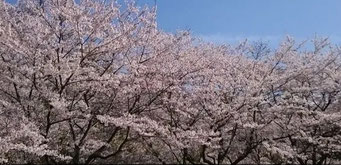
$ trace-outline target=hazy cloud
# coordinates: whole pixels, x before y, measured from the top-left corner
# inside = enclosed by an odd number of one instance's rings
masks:
[[[280,41],[284,38],[283,36],[275,35],[270,35],[260,36],[256,35],[244,36],[243,35],[233,36],[222,34],[211,34],[207,35],[199,35],[197,36],[205,41],[222,44],[224,43],[235,44],[233,43],[238,43],[246,40],[247,39],[249,41],[263,41],[271,43],[277,43]]]

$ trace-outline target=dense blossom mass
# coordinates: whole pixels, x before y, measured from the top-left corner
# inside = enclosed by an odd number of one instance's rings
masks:
[[[263,43],[254,43],[244,42],[237,46],[219,45],[207,43],[193,37],[185,31],[174,34],[166,33],[157,28],[155,8],[139,7],[132,1],[128,1],[123,4],[114,1],[82,0],[75,2],[71,0],[19,0],[15,6],[0,0],[0,163],[86,164],[107,163],[246,164],[274,163],[321,164],[340,163],[341,155],[341,52],[340,47],[332,45],[325,39],[317,39],[312,42],[314,49],[308,49],[288,36],[276,50],[272,50]]]

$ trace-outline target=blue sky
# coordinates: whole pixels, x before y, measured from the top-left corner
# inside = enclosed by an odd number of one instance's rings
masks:
[[[158,10],[158,26],[166,31],[174,32],[178,29],[189,29],[195,35],[200,36],[207,40],[215,42],[237,42],[247,38],[252,41],[261,40],[270,42],[277,45],[286,35],[292,36],[298,40],[311,39],[315,36],[328,37],[335,43],[341,43],[341,0],[157,0]],[[139,0],[141,3],[155,1],[153,0]]]
[[[236,43],[247,38],[252,41],[262,40],[267,41],[272,45],[276,45],[280,41],[287,35],[292,36],[298,40],[311,39],[317,36],[329,37],[331,41],[337,44],[341,44],[341,0],[155,0],[158,7],[158,17],[157,19],[159,28],[169,32],[175,32],[178,30],[190,30],[193,34],[206,40],[218,43]],[[154,0],[137,0],[139,4],[154,4]],[[15,0],[7,0],[12,2]]]

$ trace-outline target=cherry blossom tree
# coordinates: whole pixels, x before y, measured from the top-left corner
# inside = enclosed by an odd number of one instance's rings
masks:
[[[315,50],[303,50],[303,44],[295,44],[294,39],[288,38],[274,51],[265,44],[244,42],[237,46],[209,44],[191,36],[189,32],[181,31],[174,34],[164,32],[156,27],[156,7],[140,7],[132,1],[121,3],[114,1],[88,0],[75,1],[69,0],[19,0],[15,6],[0,0],[0,119],[0,163],[67,164],[121,163],[231,164],[250,163],[254,164],[269,163],[322,164],[339,163],[341,154],[340,149],[340,90],[341,74],[340,47],[331,45],[325,38],[313,41]]]

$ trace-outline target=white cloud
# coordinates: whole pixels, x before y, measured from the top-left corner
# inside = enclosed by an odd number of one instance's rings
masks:
[[[205,41],[221,44],[225,43],[232,44],[241,42],[246,40],[247,39],[249,41],[263,41],[271,43],[279,43],[284,37],[285,36],[275,35],[268,35],[262,36],[254,35],[246,36],[242,35],[234,36],[222,34],[216,33],[218,34],[200,35],[197,36]]]

